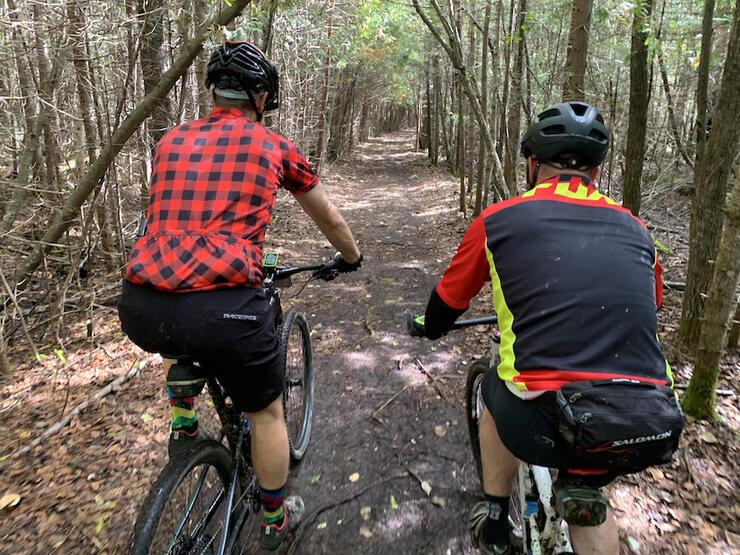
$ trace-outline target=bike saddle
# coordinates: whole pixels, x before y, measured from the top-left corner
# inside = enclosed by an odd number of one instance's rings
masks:
[[[193,397],[197,396],[201,393],[206,382],[206,375],[202,368],[194,364],[193,358],[188,357],[172,357],[178,361],[170,367],[166,379],[167,385],[172,393],[176,397]]]

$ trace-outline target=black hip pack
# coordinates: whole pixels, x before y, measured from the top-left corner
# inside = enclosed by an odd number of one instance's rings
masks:
[[[560,434],[570,449],[574,465],[584,468],[600,468],[622,473],[638,472],[650,466],[668,463],[677,447],[684,423],[683,413],[672,389],[666,386],[620,378],[591,381],[579,381],[566,384],[557,391],[556,398]]]

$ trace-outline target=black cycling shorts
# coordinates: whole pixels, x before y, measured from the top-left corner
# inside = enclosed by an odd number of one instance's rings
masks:
[[[503,443],[512,454],[524,462],[564,471],[567,478],[582,480],[585,484],[599,488],[609,483],[619,475],[610,471],[598,474],[590,474],[593,470],[574,469],[570,463],[568,449],[558,430],[557,411],[554,392],[546,392],[532,400],[525,400],[513,394],[499,376],[496,369],[492,367],[484,377],[481,390],[484,403],[493,417],[499,435]]]
[[[256,412],[263,410],[283,392],[285,379],[278,362],[278,343],[273,310],[262,289],[255,288],[233,287],[200,292],[172,293],[130,283],[124,280],[122,294],[118,307],[122,329],[133,342],[146,351],[159,353],[168,358],[188,357],[198,362],[204,371],[214,374],[232,400],[239,411]]]

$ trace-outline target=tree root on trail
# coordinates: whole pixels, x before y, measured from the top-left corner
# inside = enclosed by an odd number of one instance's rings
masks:
[[[143,359],[137,359],[125,374],[111,382],[92,397],[84,401],[78,405],[63,418],[55,424],[50,427],[43,433],[26,446],[13,453],[6,462],[6,464],[29,452],[46,439],[60,430],[70,422],[74,416],[79,414],[94,402],[105,396],[110,392],[119,390],[121,385],[134,377],[158,355],[151,355]]]
[[[337,500],[322,506],[316,509],[306,516],[295,533],[291,544],[286,555],[292,555],[296,550],[300,540],[306,529],[316,518],[320,514],[330,509],[332,509],[349,502],[361,496],[368,491],[380,485],[393,480],[410,476],[406,470],[403,471],[374,482],[359,490],[349,494]]]

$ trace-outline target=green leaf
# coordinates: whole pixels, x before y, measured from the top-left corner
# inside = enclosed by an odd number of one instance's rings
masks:
[[[671,248],[664,245],[659,241],[655,238],[653,236],[653,241],[656,248],[659,252],[671,254],[672,253],[672,249]]]
[[[321,475],[320,473],[311,477],[310,482],[312,484],[316,484],[319,482]]]
[[[55,349],[54,352],[61,362],[62,364],[66,364],[66,358],[62,349]]]
[[[390,497],[390,504],[392,509],[394,510],[398,510],[399,508],[399,506],[393,494]]]

